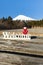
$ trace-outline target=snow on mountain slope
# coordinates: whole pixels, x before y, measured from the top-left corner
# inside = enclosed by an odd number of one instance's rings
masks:
[[[35,20],[35,19],[22,15],[18,15],[17,17],[13,18],[13,20]]]

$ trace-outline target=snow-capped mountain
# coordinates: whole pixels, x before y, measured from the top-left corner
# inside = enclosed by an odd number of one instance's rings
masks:
[[[17,17],[13,18],[13,20],[36,20],[34,19],[33,18],[22,15],[18,15]]]

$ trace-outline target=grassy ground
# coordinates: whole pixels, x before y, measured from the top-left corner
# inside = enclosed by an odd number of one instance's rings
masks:
[[[0,41],[0,50],[6,50],[11,51],[15,51],[18,52],[16,51],[26,53],[38,54],[41,55],[39,54],[43,55],[43,39],[35,39],[37,40],[34,39],[33,41],[29,42],[19,41],[12,41],[12,42],[7,40],[4,44],[4,42],[1,43]],[[5,53],[0,53],[0,65],[43,65],[43,58],[39,58],[31,57],[27,56],[29,57],[17,55],[12,54],[14,55]],[[28,29],[28,30],[31,35],[43,36],[43,28],[36,28],[38,29],[35,28],[33,29]],[[22,33],[22,29],[18,29],[14,30],[0,30],[0,34],[1,36],[3,31],[8,31],[6,32],[10,31],[11,33],[14,32],[16,33],[14,34],[19,33],[17,34],[21,33],[20,34]],[[0,40],[1,41],[6,41],[4,40]],[[36,41],[38,40],[38,42]],[[34,41],[34,44],[33,42]],[[37,43],[36,44],[36,42],[37,42]],[[40,43],[40,44],[39,45],[39,43]]]
[[[43,28],[31,28],[33,29],[28,29],[28,34],[39,36],[43,36]],[[11,32],[11,33],[14,32],[16,33],[14,34],[19,33],[17,34],[22,34],[22,31],[24,30],[20,29],[16,29],[12,30],[0,30],[0,34],[1,36],[4,31]]]

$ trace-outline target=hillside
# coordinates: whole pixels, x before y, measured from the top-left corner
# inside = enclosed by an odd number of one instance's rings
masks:
[[[25,26],[28,28],[41,27],[43,27],[43,20],[32,20],[31,17],[28,21],[25,17],[25,20],[16,20],[18,19],[14,20],[13,19],[10,15],[8,18],[3,18],[5,17],[1,18],[0,19],[0,30],[5,29],[21,29]],[[24,19],[23,17],[22,19]]]

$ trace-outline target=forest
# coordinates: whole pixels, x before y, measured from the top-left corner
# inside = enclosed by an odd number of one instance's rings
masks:
[[[19,20],[15,20],[17,21],[12,20],[12,17],[11,16],[7,16],[9,17],[7,18],[4,17],[0,18],[0,30],[7,29],[22,29],[24,26],[28,28],[41,27],[43,27],[43,19],[41,20],[32,21],[30,20],[31,21],[27,20],[29,21],[25,20],[27,21],[21,20],[23,21]]]

